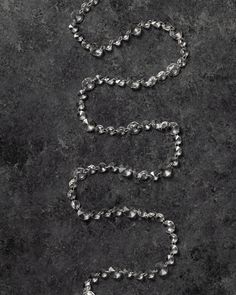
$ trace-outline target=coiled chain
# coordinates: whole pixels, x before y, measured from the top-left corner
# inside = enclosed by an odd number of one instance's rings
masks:
[[[91,8],[99,3],[99,0],[90,0],[81,4],[81,9],[74,15],[72,23],[69,27],[74,37],[81,45],[85,49],[91,54],[96,57],[101,57],[106,53],[112,51],[114,47],[119,47],[131,38],[140,36],[144,30],[148,30],[152,28],[168,32],[169,36],[175,40],[180,47],[180,56],[176,62],[168,65],[166,69],[146,79],[140,79],[136,80],[129,78],[126,79],[110,77],[103,77],[98,75],[84,79],[82,83],[82,87],[79,92],[79,98],[77,106],[79,119],[86,127],[88,132],[94,132],[114,136],[136,135],[143,131],[148,131],[152,129],[165,133],[171,137],[173,141],[173,155],[159,171],[149,171],[145,170],[139,171],[130,167],[113,163],[101,163],[97,165],[90,165],[86,167],[77,167],[73,173],[73,177],[69,183],[69,190],[67,194],[73,208],[81,219],[86,221],[91,219],[98,220],[103,218],[126,217],[132,219],[136,218],[160,222],[166,228],[166,232],[170,238],[170,250],[165,261],[155,265],[155,268],[144,272],[110,267],[107,269],[91,274],[89,278],[84,284],[83,295],[94,295],[92,288],[94,284],[103,279],[109,278],[120,279],[124,277],[130,279],[134,278],[141,281],[147,279],[154,279],[158,276],[165,276],[168,272],[168,266],[174,265],[174,257],[178,252],[177,243],[178,239],[175,233],[175,226],[173,221],[165,219],[162,213],[154,211],[150,212],[140,209],[124,207],[118,208],[105,209],[98,211],[88,211],[83,209],[80,203],[77,195],[78,183],[95,174],[109,172],[120,174],[124,177],[129,178],[135,178],[141,181],[158,181],[161,177],[168,178],[172,176],[174,167],[178,167],[179,162],[179,158],[182,154],[180,128],[176,122],[160,122],[156,120],[146,120],[140,123],[135,121],[130,123],[126,126],[115,127],[111,126],[105,127],[97,123],[89,117],[86,111],[85,101],[88,97],[88,93],[97,87],[106,84],[111,86],[128,87],[134,90],[144,87],[153,87],[155,84],[160,83],[169,77],[177,76],[182,68],[186,66],[186,61],[188,56],[187,45],[184,40],[181,32],[177,32],[173,26],[162,22],[154,20],[142,21],[131,29],[127,31],[116,39],[109,41],[107,45],[90,44],[80,32],[80,25]]]

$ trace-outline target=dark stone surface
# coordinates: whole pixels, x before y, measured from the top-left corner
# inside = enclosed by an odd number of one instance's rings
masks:
[[[76,93],[83,78],[97,73],[126,76],[149,75],[158,71],[177,57],[176,45],[164,33],[148,32],[139,40],[132,40],[129,44],[100,60],[91,57],[74,42],[67,28],[72,10],[78,7],[81,1],[69,0],[2,0],[0,4],[0,31],[1,35],[0,56],[1,95],[0,140],[1,157],[0,172],[1,247],[0,295],[55,294],[81,294],[83,282],[91,272],[111,265],[143,268],[154,265],[164,254],[168,246],[165,235],[156,224],[119,220],[103,222],[82,223],[73,213],[65,197],[68,180],[73,169],[78,165],[115,160],[135,167],[154,168],[169,150],[165,137],[151,133],[121,139],[87,134],[75,116]],[[124,1],[110,0],[98,6],[88,17],[83,26],[87,35],[96,40],[108,40],[139,20],[153,18],[167,20],[184,32],[190,48],[191,58],[188,65],[177,78],[171,79],[152,89],[135,92],[103,87],[93,93],[89,102],[89,113],[100,123],[126,124],[134,119],[163,118],[179,122],[183,130],[184,152],[181,168],[177,170],[173,179],[155,184],[138,185],[130,180],[123,180],[111,175],[100,175],[83,184],[81,191],[82,199],[86,207],[93,208],[126,204],[139,207],[158,210],[175,221],[178,228],[180,254],[168,277],[150,283],[106,281],[96,288],[96,294],[119,294],[200,295],[236,295],[233,258],[235,231],[234,223],[235,171],[235,40],[235,0],[224,1],[182,0],[178,1],[132,0]]]

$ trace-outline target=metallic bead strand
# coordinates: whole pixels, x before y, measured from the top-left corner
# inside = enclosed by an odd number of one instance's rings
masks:
[[[103,162],[96,165],[91,164],[86,167],[79,167],[74,170],[72,178],[69,183],[69,189],[67,195],[73,209],[82,221],[86,221],[122,217],[130,219],[136,219],[157,222],[164,226],[170,239],[170,249],[164,261],[156,264],[154,268],[144,271],[138,271],[111,267],[92,274],[84,284],[83,295],[96,295],[93,291],[93,285],[108,278],[119,280],[123,278],[130,279],[135,279],[139,281],[149,280],[153,280],[158,276],[163,276],[167,275],[169,266],[173,265],[175,261],[174,257],[178,252],[177,242],[178,238],[175,232],[175,225],[173,221],[165,219],[164,214],[154,211],[149,212],[145,210],[135,208],[121,207],[105,208],[99,211],[85,210],[80,203],[77,192],[79,183],[98,173],[113,173],[122,175],[125,178],[133,179],[139,182],[146,182],[151,181],[156,182],[161,178],[170,178],[173,174],[174,169],[179,166],[179,158],[182,154],[182,142],[179,125],[175,122],[152,120],[145,120],[141,122],[132,121],[126,126],[104,126],[97,123],[88,116],[86,109],[86,101],[90,92],[99,86],[106,84],[110,86],[128,87],[134,90],[140,89],[142,87],[152,87],[168,78],[177,76],[186,64],[189,53],[182,33],[177,31],[172,25],[158,20],[154,20],[142,21],[125,32],[117,38],[110,40],[107,44],[101,45],[88,42],[85,37],[81,34],[81,25],[89,11],[98,4],[101,0],[89,0],[86,2],[82,3],[80,10],[73,14],[73,20],[69,27],[75,40],[79,42],[82,47],[95,57],[100,58],[105,54],[113,51],[115,47],[119,47],[127,42],[133,37],[139,37],[144,32],[152,29],[165,31],[177,43],[180,48],[180,56],[176,62],[170,64],[163,70],[147,78],[135,79],[129,78],[111,77],[98,75],[84,79],[78,94],[77,111],[79,119],[86,128],[87,132],[92,132],[101,135],[105,134],[112,136],[128,136],[138,135],[140,132],[153,130],[165,133],[173,140],[173,154],[160,169],[151,171],[145,170],[139,171],[126,165],[111,163],[107,164]]]

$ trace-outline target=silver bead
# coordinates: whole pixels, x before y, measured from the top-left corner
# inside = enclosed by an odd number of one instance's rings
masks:
[[[149,273],[148,275],[148,279],[152,280],[155,279],[155,274],[153,273]]]
[[[124,170],[126,171],[123,172],[123,176],[128,177],[126,178],[130,178],[132,175],[133,174],[132,169],[128,169],[130,168]]]
[[[92,121],[90,122],[89,123],[87,127],[87,132],[94,132],[95,131],[96,123]]]
[[[84,16],[82,14],[75,17],[75,19],[77,24],[79,24],[83,22],[84,18]]]
[[[119,272],[115,272],[113,275],[114,279],[118,280],[122,278],[122,274]]]
[[[114,127],[110,126],[106,128],[107,133],[111,135],[115,135],[116,133],[116,131]]]
[[[173,265],[174,263],[174,256],[170,255],[168,255],[167,258],[167,264],[169,265]]]
[[[142,32],[142,29],[139,27],[135,27],[132,33],[134,36],[140,36]]]
[[[174,243],[171,247],[171,254],[174,255],[178,253],[178,248]]]
[[[128,41],[130,39],[130,35],[126,34],[123,36],[123,40],[126,41]]]
[[[141,85],[139,81],[129,81],[127,84],[129,87],[135,90],[139,89]]]
[[[127,127],[127,128],[132,134],[136,134],[140,133],[142,128],[140,124],[139,123],[134,121],[135,122],[131,122]]]
[[[130,210],[128,214],[128,217],[131,218],[135,218],[137,214],[136,210]]]
[[[76,194],[74,190],[69,190],[67,194],[67,198],[70,200],[74,200],[76,198]]]
[[[163,177],[168,178],[172,176],[172,169],[168,168],[169,169],[165,169],[163,172]]]
[[[157,75],[157,77],[156,75],[157,79],[162,81],[166,79],[166,73],[164,71],[160,71]]]
[[[110,44],[105,47],[106,51],[112,51],[113,48],[111,44]]]
[[[174,234],[169,235],[171,236],[171,240],[172,244],[176,244],[178,242],[178,238],[176,234],[172,233]]]
[[[90,91],[94,89],[95,87],[95,83],[93,79],[89,77],[87,78],[85,78],[82,83],[82,87],[87,90]]]
[[[107,171],[107,165],[104,163],[99,163],[98,168],[99,166],[99,171],[103,173]]]
[[[175,143],[176,145],[180,145],[182,142],[182,140],[180,136],[178,135],[176,135],[174,139],[175,139]]]
[[[117,131],[117,133],[121,135],[125,135],[126,133],[126,128],[122,126],[118,127],[116,131]]]
[[[160,272],[159,270],[159,275],[162,276],[164,276],[168,274],[168,270],[167,267],[163,266],[163,268],[161,268]]]
[[[105,129],[104,126],[100,125],[98,125],[97,124],[96,129],[99,134],[101,134],[105,133]]]
[[[96,173],[97,169],[96,171],[96,166],[92,165],[89,165],[88,168],[91,175],[92,173],[92,175]]]
[[[157,81],[157,78],[155,76],[151,76],[145,83],[146,88],[147,87],[151,87],[155,85]]]
[[[103,272],[101,275],[102,278],[105,279],[109,276],[108,275],[106,272]]]
[[[91,217],[92,216],[88,213],[85,213],[82,215],[83,219],[83,220],[88,221]]]
[[[92,48],[91,50],[90,48],[90,52],[93,56],[97,57],[101,57],[103,54],[103,49],[101,48]]]
[[[153,177],[153,181],[157,181],[159,178],[157,174],[153,171],[149,173],[151,174],[150,175]]]
[[[159,22],[153,21],[152,24],[152,26],[159,29],[161,26],[161,22]]]
[[[176,153],[175,153],[177,157],[178,155],[178,157],[182,155],[182,151],[181,147],[177,146],[176,147]]]
[[[163,222],[164,220],[164,215],[161,213],[156,213],[155,216],[158,220],[159,219],[160,222]]]
[[[148,171],[144,170],[142,171],[137,174],[137,178],[140,180],[143,180],[144,181],[149,179],[149,176]]]

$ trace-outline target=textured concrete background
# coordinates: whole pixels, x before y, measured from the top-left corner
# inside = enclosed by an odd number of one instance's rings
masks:
[[[111,265],[143,269],[154,265],[166,253],[168,245],[165,235],[156,224],[122,220],[82,223],[73,213],[65,197],[68,180],[72,171],[76,165],[115,161],[140,168],[155,168],[168,152],[168,143],[165,137],[152,132],[122,139],[87,134],[78,121],[75,112],[76,93],[84,77],[96,74],[128,76],[150,76],[177,58],[176,44],[163,33],[149,32],[99,61],[92,57],[75,43],[67,28],[72,10],[79,7],[81,1],[69,0],[0,0],[0,80],[1,90],[0,147],[1,151],[0,178],[0,226],[1,230],[0,241],[0,295],[55,294],[81,294],[83,282],[91,272]],[[236,295],[233,256],[235,231],[233,197],[235,193],[235,54],[235,2],[231,0],[224,1],[182,0],[178,1],[134,0],[105,0],[91,12],[83,25],[86,35],[97,41],[107,40],[118,35],[133,23],[153,18],[169,21],[184,32],[190,48],[191,59],[187,66],[177,78],[168,80],[152,89],[136,92],[114,88],[102,87],[94,91],[88,104],[90,115],[100,123],[115,124],[126,124],[132,120],[163,118],[179,122],[183,130],[184,152],[181,168],[177,170],[174,178],[154,184],[136,184],[130,180],[123,180],[111,175],[96,176],[81,186],[81,198],[87,208],[101,208],[105,206],[128,205],[158,210],[176,223],[180,240],[180,254],[168,277],[152,283],[106,281],[96,288],[97,294],[109,294],[208,295]]]

